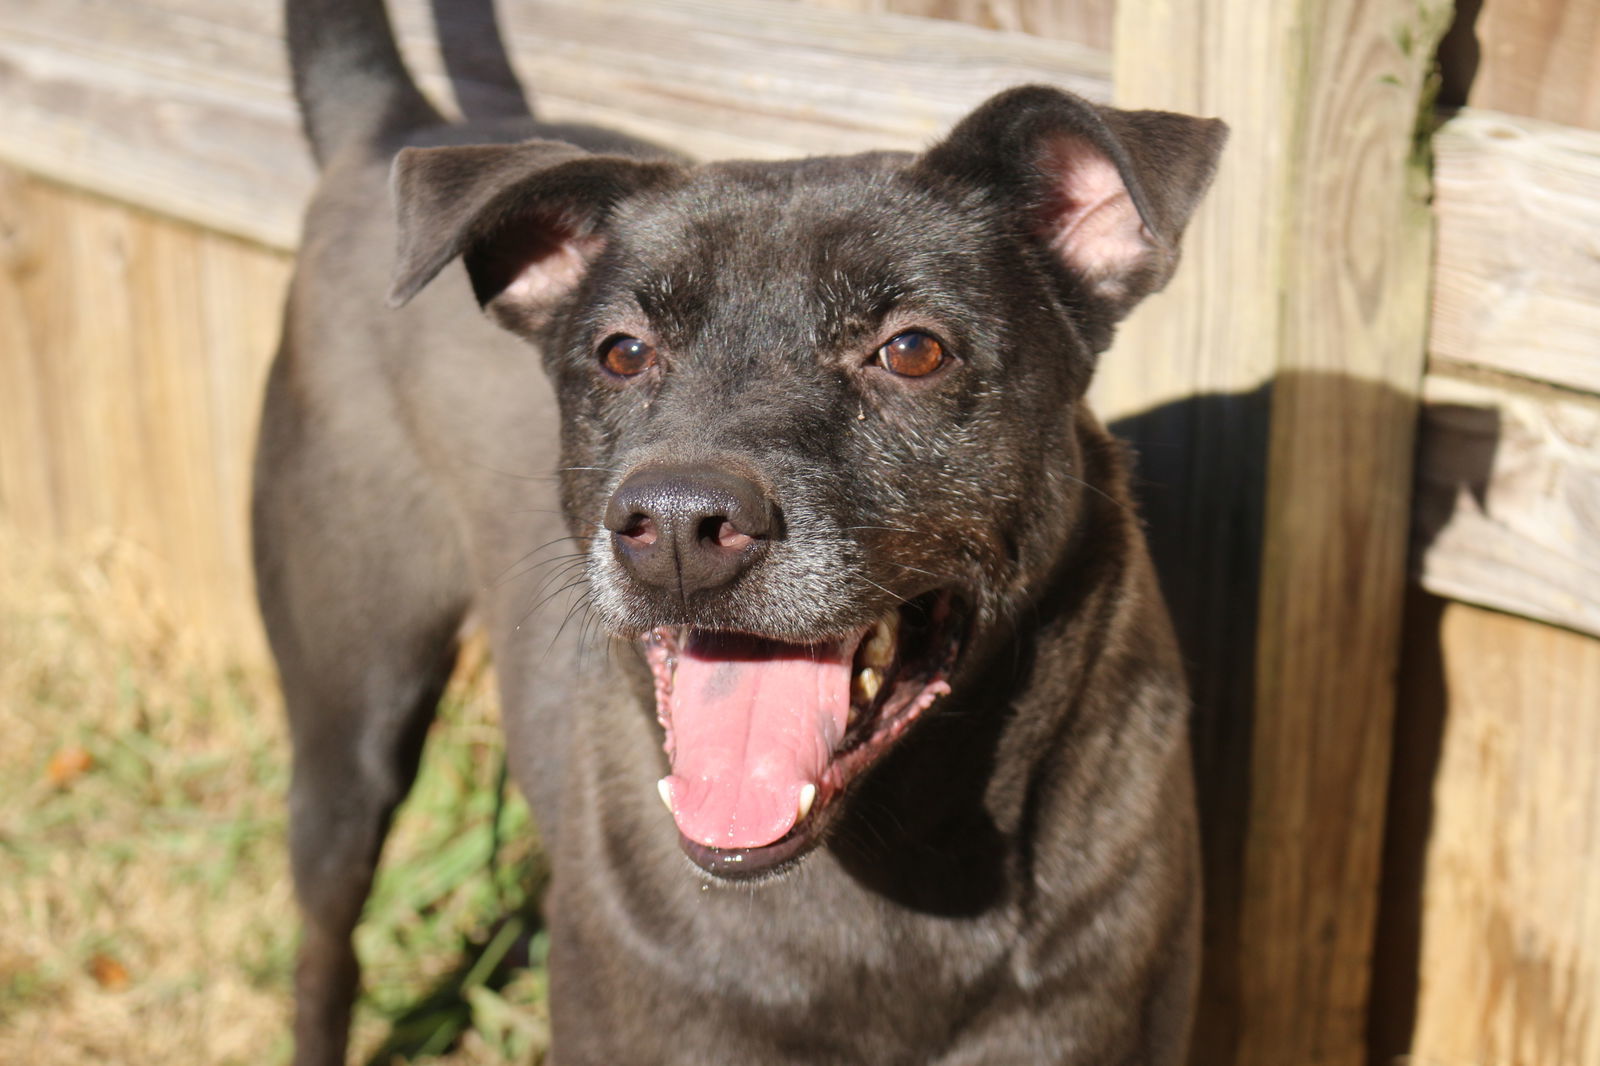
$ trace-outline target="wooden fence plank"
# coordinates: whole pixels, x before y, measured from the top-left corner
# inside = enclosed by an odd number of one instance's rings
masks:
[[[1203,778],[1222,783],[1204,799],[1210,832],[1208,970],[1195,1061],[1265,1066],[1361,1064],[1404,576],[1414,401],[1422,373],[1431,219],[1426,208],[1426,163],[1415,155],[1415,124],[1434,45],[1448,22],[1449,5],[1408,0],[1208,0],[1176,6],[1155,0],[1120,0],[1114,67],[1118,102],[1217,114],[1236,131],[1178,284],[1131,322],[1103,369],[1102,396],[1119,413],[1162,403],[1177,413],[1154,421],[1140,444],[1184,455],[1189,468],[1182,483],[1156,487],[1152,525],[1175,522],[1175,538],[1220,549],[1221,530],[1263,547],[1258,585],[1245,549],[1229,571],[1203,566],[1199,588],[1175,589],[1180,629],[1230,631],[1213,658],[1195,659],[1200,719],[1196,730]],[[1204,400],[1171,402],[1189,392],[1232,397],[1234,423],[1214,438]],[[1189,585],[1197,576],[1173,564],[1162,569],[1168,587]],[[1227,648],[1254,645],[1254,660]]]
[[[1486,112],[1464,111],[1443,126],[1435,140],[1438,256],[1430,350],[1436,356],[1498,369],[1514,374],[1600,394],[1600,133]]]
[[[1600,130],[1600,5],[1591,0],[1483,0],[1474,29],[1477,56],[1467,100],[1470,105]]]
[[[814,6],[831,9],[878,13],[889,12],[946,19],[970,25],[1025,33],[1046,38],[1071,41],[1105,51],[1111,48],[1115,0],[1076,0],[1068,4],[1057,0],[804,0]]]
[[[1600,1058],[1600,843],[1600,653],[1600,640],[1512,616],[1418,594],[1411,614],[1416,649],[1405,678],[1406,715],[1398,734],[1395,820],[1387,871],[1396,875],[1385,896],[1385,940],[1380,943],[1380,977],[1393,995],[1375,1004],[1373,1066],[1395,1062],[1419,1066],[1581,1066]]]
[[[697,155],[771,157],[925,145],[989,93],[1025,81],[1046,81],[1102,99],[1108,91],[1105,54],[1081,46],[925,19],[822,11],[773,0],[684,0],[669,7],[642,0],[527,0],[508,7],[501,20],[517,67],[550,119],[595,121],[657,139]],[[280,248],[292,248],[311,175],[289,97],[276,5],[217,4],[204,0],[10,0],[0,7],[0,93],[7,115],[0,127],[0,158],[69,183]],[[406,54],[437,99],[447,94],[425,0],[403,0],[394,15]]]
[[[670,6],[643,0],[577,3],[541,1],[507,5],[501,20],[513,53],[550,117],[600,122],[669,142],[695,155],[770,157],[925,146],[979,101],[1002,88],[1039,79],[1104,99],[1110,71],[1104,54],[1089,48],[939,21],[891,15],[853,15],[764,0],[679,0]],[[419,38],[430,29],[425,0],[397,4],[397,23],[406,38]],[[429,81],[438,67],[431,60],[417,63]]]
[[[188,14],[179,7],[137,2],[102,4],[86,0],[13,0],[0,6],[0,95],[7,116],[0,124],[0,158],[40,174],[210,228],[289,249],[297,239],[300,213],[313,177],[290,99],[276,15],[261,17],[267,5],[217,4],[212,12]]]
[[[191,624],[195,636],[210,649],[256,659],[264,655],[251,587],[246,520],[249,472],[262,379],[276,340],[289,263],[283,255],[50,185],[0,165],[0,233],[7,235],[0,261],[0,517],[11,532],[85,551],[110,539],[137,554],[172,615]]]
[[[1470,371],[1447,374],[1436,367],[1425,381],[1422,439],[1418,454],[1414,568],[1425,588],[1439,595],[1492,607],[1600,635],[1600,399]]]

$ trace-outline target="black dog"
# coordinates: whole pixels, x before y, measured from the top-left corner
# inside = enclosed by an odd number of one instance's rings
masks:
[[[1208,182],[1225,133],[1220,122],[1100,107],[1044,87],[994,97],[927,153],[691,166],[654,147],[594,128],[445,125],[412,85],[394,49],[379,0],[294,0],[289,21],[296,83],[324,179],[311,209],[261,433],[254,512],[261,603],[289,705],[294,747],[292,862],[306,927],[297,977],[297,1063],[341,1062],[357,971],[350,941],[392,810],[407,789],[465,617],[481,617],[496,655],[513,768],[537,815],[555,871],[549,897],[554,1055],[562,1063],[1180,1063],[1197,967],[1197,865],[1182,670],[1126,489],[1122,454],[1081,402],[1094,364],[1121,316],[1172,274],[1179,235]]]

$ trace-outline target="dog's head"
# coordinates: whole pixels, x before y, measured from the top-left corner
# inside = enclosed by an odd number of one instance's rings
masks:
[[[1035,86],[994,97],[927,153],[694,166],[591,155],[558,143],[405,150],[395,166],[401,244],[393,298],[406,301],[458,254],[479,300],[500,324],[537,344],[561,399],[563,502],[573,533],[587,544],[591,602],[614,634],[640,641],[652,667],[671,773],[659,784],[692,859],[726,877],[765,871],[807,850],[847,790],[951,684],[1063,552],[1084,487],[1073,420],[1097,356],[1128,309],[1172,275],[1182,228],[1209,181],[1226,132],[1221,123],[1160,112],[1121,112]]]

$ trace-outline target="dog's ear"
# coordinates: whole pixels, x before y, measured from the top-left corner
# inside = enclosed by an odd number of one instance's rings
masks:
[[[537,327],[556,303],[576,287],[605,242],[604,225],[613,208],[627,198],[670,181],[677,168],[670,164],[590,154],[560,142],[533,141],[519,144],[403,149],[396,158],[391,180],[398,221],[398,250],[389,301],[396,307],[408,302],[456,256],[462,256],[477,300],[508,328]]]
[[[1116,110],[1049,87],[1027,86],[998,94],[966,118],[917,164],[930,175],[977,186],[1015,212],[1026,236],[1041,243],[1072,280],[1074,302],[1098,319],[1109,342],[1109,329],[1143,297],[1162,288],[1176,267],[1179,241],[1191,214],[1210,182],[1228,132],[1224,122],[1164,112]]]

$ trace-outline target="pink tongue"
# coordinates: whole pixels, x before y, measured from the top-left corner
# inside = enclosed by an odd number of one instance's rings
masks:
[[[760,847],[781,839],[797,822],[799,798],[804,786],[818,782],[848,722],[851,648],[847,644],[820,646],[786,645],[746,638],[696,634],[680,653],[665,710],[671,725],[671,809],[678,828],[689,840],[720,849]]]

